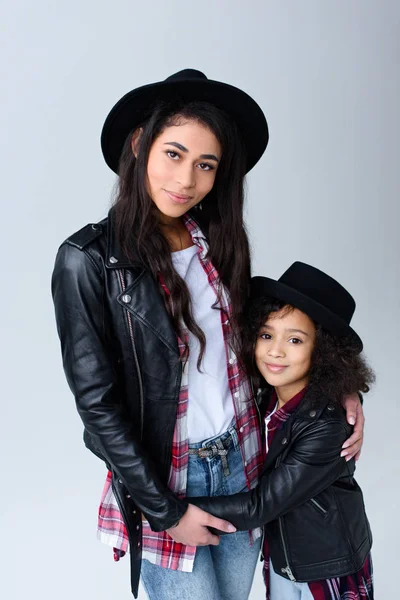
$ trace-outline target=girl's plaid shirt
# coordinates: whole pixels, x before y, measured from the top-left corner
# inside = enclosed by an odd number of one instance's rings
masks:
[[[198,258],[219,301],[221,324],[225,344],[228,381],[235,411],[237,430],[241,449],[248,489],[255,487],[263,464],[264,452],[261,439],[258,412],[248,379],[241,374],[237,359],[230,345],[232,330],[230,322],[231,305],[227,291],[222,285],[218,274],[207,256],[208,244],[201,230],[195,221],[186,215],[184,221],[194,243],[198,249]],[[166,532],[156,533],[152,531],[147,521],[143,521],[143,557],[153,563],[166,568],[191,572],[197,548],[176,543]],[[184,497],[186,493],[188,458],[187,416],[188,394],[188,372],[184,362],[172,451],[172,461],[168,485],[179,497]],[[117,560],[127,552],[129,544],[126,528],[111,487],[111,474],[109,471],[104,487],[98,514],[98,536],[101,541],[114,547],[114,559]],[[249,544],[261,535],[261,530],[257,529],[249,532]],[[186,346],[178,339],[181,357]]]

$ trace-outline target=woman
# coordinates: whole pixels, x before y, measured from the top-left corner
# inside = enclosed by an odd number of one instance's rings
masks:
[[[184,70],[161,82],[135,89],[120,100],[107,117],[102,134],[102,149],[107,164],[119,175],[117,199],[106,220],[85,227],[67,239],[59,250],[53,276],[53,294],[65,372],[85,428],[84,439],[88,448],[105,461],[109,471],[100,508],[100,538],[114,546],[116,559],[130,548],[133,593],[136,598],[143,551],[142,579],[150,598],[225,598],[243,600],[249,593],[260,544],[260,530],[227,536],[222,540],[210,533],[208,526],[229,532],[229,524],[211,517],[185,500],[186,495],[232,494],[256,486],[263,458],[258,411],[246,375],[239,368],[241,311],[248,292],[250,273],[249,245],[243,223],[243,176],[260,160],[268,141],[268,129],[262,110],[245,92],[223,83],[212,81],[197,70]],[[348,440],[349,457],[360,451],[363,417],[359,417],[357,433]],[[349,418],[355,419],[360,404],[355,397],[346,400]]]

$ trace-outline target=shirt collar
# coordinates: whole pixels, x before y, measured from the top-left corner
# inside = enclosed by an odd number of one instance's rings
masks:
[[[183,221],[194,243],[200,243],[202,244],[207,241],[206,238],[197,221],[187,213],[183,215]]]
[[[306,386],[281,407],[277,409],[273,416],[287,419],[286,418],[292,414],[297,408],[304,397],[307,390],[307,386]],[[275,389],[271,395],[271,399],[267,411],[267,415],[270,414],[275,407],[278,400],[277,395]]]

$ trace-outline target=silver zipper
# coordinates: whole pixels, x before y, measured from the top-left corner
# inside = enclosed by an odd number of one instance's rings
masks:
[[[288,556],[287,549],[284,538],[282,521],[282,517],[277,518],[279,522],[279,526],[284,554],[287,566],[285,568],[281,568],[281,573],[286,573],[291,581],[296,581],[296,580],[290,568]],[[277,459],[275,467],[277,468],[279,466],[281,459],[281,454]]]
[[[287,573],[288,576],[290,580],[295,582],[296,580],[293,575],[291,570],[289,566],[285,568],[282,568],[281,571],[283,573]]]
[[[328,511],[317,502],[314,498],[311,498],[310,501],[313,505],[325,515],[326,515]]]
[[[263,561],[264,561],[265,557],[264,553],[264,549],[265,531],[265,525],[262,529],[261,549],[260,560]]]
[[[250,386],[253,398],[256,408],[258,416],[260,428],[260,430],[262,426],[261,415],[254,391],[254,388],[252,379],[250,377]],[[261,559],[259,560],[263,561],[264,559],[264,550],[265,530],[265,526],[263,526],[262,529],[261,550]],[[260,433],[260,439],[262,438],[261,434],[261,430]]]
[[[288,557],[287,550],[284,538],[283,531],[282,519],[283,518],[279,517],[279,525],[284,553],[287,566],[286,567],[281,569],[282,574],[283,573],[287,573],[288,576],[291,581],[296,581],[295,577],[294,577],[290,567]]]
[[[127,319],[133,353],[136,367],[138,374],[140,397],[140,406],[141,410],[140,419],[140,439],[143,440],[144,417],[143,419],[144,411],[144,401],[143,386],[140,368],[133,334],[133,330],[130,312],[126,308]],[[122,291],[125,292],[126,286],[125,287],[124,275],[122,270],[118,270]]]

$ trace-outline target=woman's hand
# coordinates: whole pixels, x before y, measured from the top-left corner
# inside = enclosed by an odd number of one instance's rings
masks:
[[[346,457],[346,461],[348,461],[354,457],[356,461],[359,459],[363,442],[365,417],[358,393],[353,394],[345,397],[343,401],[343,406],[346,412],[346,417],[349,424],[354,425],[354,431],[350,438],[343,443],[341,456]]]
[[[219,536],[213,534],[209,531],[208,526],[227,533],[232,533],[236,531],[236,528],[228,522],[213,516],[190,503],[186,512],[180,520],[178,525],[167,530],[167,532],[174,541],[187,545],[194,546],[218,545],[220,540]]]

